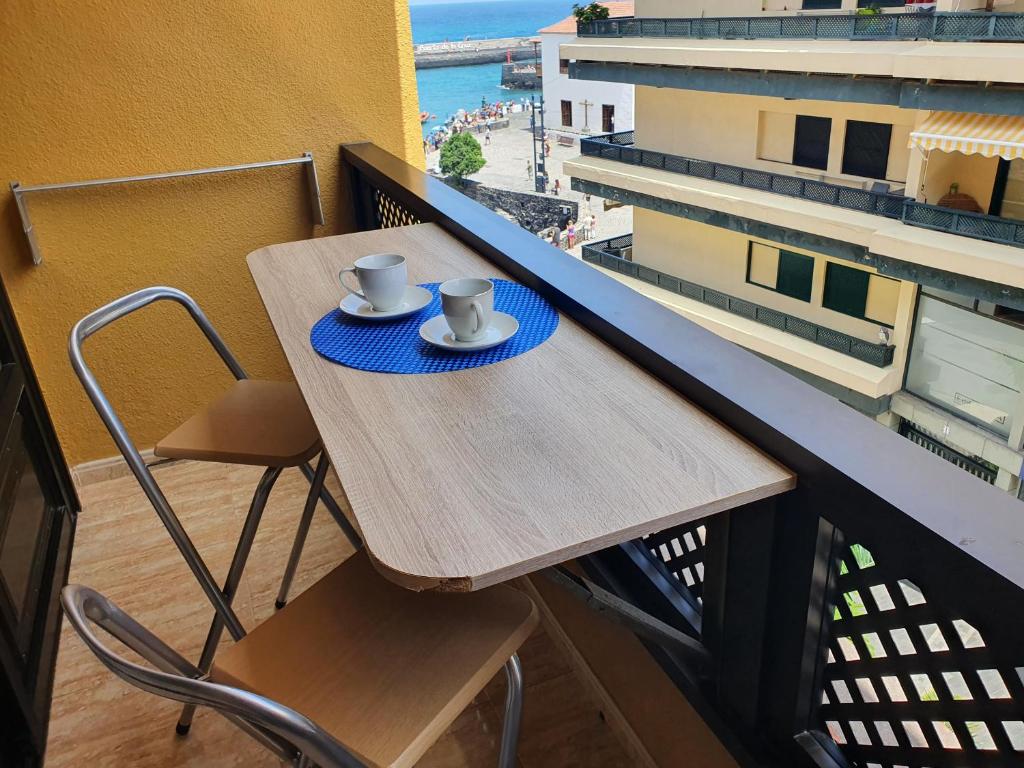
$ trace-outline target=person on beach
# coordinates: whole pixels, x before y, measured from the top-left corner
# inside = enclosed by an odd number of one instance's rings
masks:
[[[489,146],[491,142],[491,130],[489,124],[486,129],[485,136],[485,140],[484,142],[485,146]]]
[[[561,230],[557,224],[552,231],[552,243],[556,248],[561,248]]]
[[[554,195],[559,197],[561,188],[560,184],[560,180],[556,178],[554,182]]]
[[[569,220],[567,227],[567,232],[568,246],[571,250],[575,245],[576,235],[576,228],[573,220]]]
[[[545,157],[550,157],[551,153],[551,145],[549,140],[545,138],[544,145]]]

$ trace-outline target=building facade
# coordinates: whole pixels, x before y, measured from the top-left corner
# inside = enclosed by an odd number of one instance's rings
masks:
[[[548,130],[567,134],[598,134],[633,129],[634,91],[632,84],[574,79],[569,78],[568,61],[561,58],[560,47],[576,37],[576,21],[574,17],[568,17],[560,22],[540,30],[542,65],[542,84],[545,109],[545,124]],[[610,18],[633,16],[634,4],[630,1],[602,3],[609,9]]]
[[[857,0],[787,2],[772,0],[637,0],[634,18],[582,24],[577,38],[560,46],[573,78],[635,85],[635,129],[583,140],[581,158],[564,166],[576,189],[634,205],[634,233],[587,249],[584,258],[683,315],[769,359],[1007,492],[1018,493],[1024,454],[1024,19],[1024,2],[996,2],[994,15],[980,2],[882,3],[880,12],[857,15]]]

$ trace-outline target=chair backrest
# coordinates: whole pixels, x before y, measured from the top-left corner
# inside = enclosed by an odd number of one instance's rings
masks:
[[[194,300],[182,291],[169,287],[158,286],[143,289],[124,296],[90,313],[75,324],[69,337],[69,354],[72,366],[94,407],[204,592],[236,641],[244,635],[244,629],[222,593],[212,575],[185,531],[142,457],[84,359],[82,345],[87,338],[113,322],[158,301],[165,300],[176,302],[185,308],[236,379],[246,378],[245,372]]]
[[[309,761],[323,768],[363,768],[363,764],[332,737],[309,719],[291,709],[269,699],[241,689],[205,680],[197,668],[98,592],[80,585],[68,585],[62,590],[61,601],[66,616],[77,633],[104,666],[127,682],[150,693],[184,703],[210,707],[225,716],[282,758],[307,766]],[[93,628],[99,627],[152,664],[155,670],[132,662],[108,648]]]

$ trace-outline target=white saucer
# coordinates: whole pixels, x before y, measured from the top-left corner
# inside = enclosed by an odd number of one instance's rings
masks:
[[[433,299],[433,293],[428,289],[413,285],[406,288],[402,302],[395,308],[385,311],[374,310],[370,304],[354,294],[349,294],[339,303],[339,309],[348,316],[373,321],[393,320],[409,316],[425,308]]]
[[[510,339],[519,330],[519,324],[515,317],[500,312],[493,312],[491,324],[482,338],[475,341],[460,341],[455,338],[443,314],[437,316],[429,320],[420,327],[420,336],[429,343],[440,348],[453,351],[479,351],[494,347]]]

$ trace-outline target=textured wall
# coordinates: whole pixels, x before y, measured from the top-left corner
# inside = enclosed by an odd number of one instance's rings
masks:
[[[5,0],[0,22],[0,178],[30,184],[116,176],[295,157],[308,150],[317,160],[327,226],[312,227],[303,171],[294,167],[30,196],[29,203],[45,262],[33,268],[10,192],[0,200],[0,267],[69,462],[75,463],[116,453],[67,363],[66,340],[72,324],[90,310],[130,290],[161,283],[183,288],[199,301],[251,375],[282,379],[290,376],[245,264],[245,254],[263,245],[344,231],[348,225],[347,202],[339,188],[338,145],[366,138],[422,167],[409,18],[405,0],[249,2],[243,0],[113,3],[88,0]],[[126,321],[87,343],[86,354],[139,446],[148,446],[229,381],[203,340],[176,309],[159,306]]]

